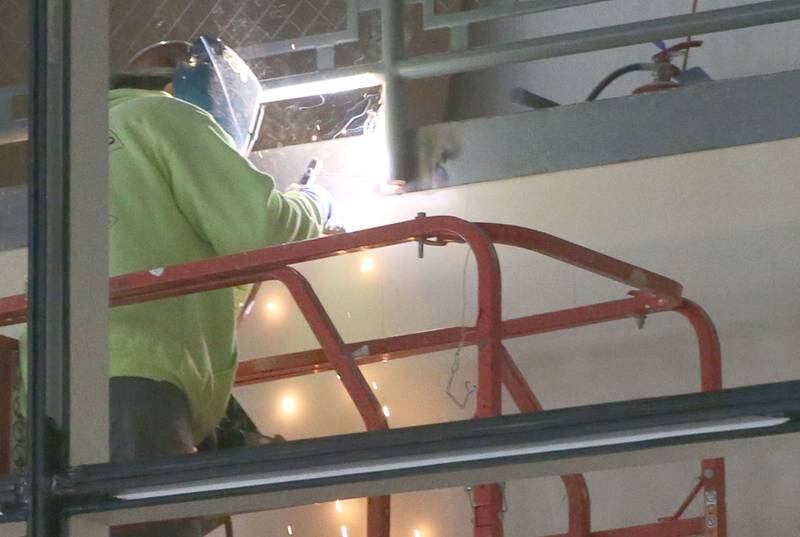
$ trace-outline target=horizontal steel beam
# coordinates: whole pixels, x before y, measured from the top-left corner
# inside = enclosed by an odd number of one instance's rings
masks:
[[[435,0],[424,0],[425,10],[424,28],[428,30],[448,28],[482,22],[535,13],[555,10],[610,1],[608,0],[521,0],[508,4],[469,10],[448,12],[439,14],[435,13]]]
[[[418,178],[408,186],[408,190],[421,190],[585,168],[800,137],[800,107],[795,105],[800,88],[800,70],[773,74],[704,83],[669,91],[574,104],[504,116],[427,126],[417,130],[418,153],[424,154],[437,145],[452,156],[443,162],[428,162],[426,167],[420,166]],[[296,158],[298,169],[305,163],[300,153]],[[283,156],[291,148],[282,148]]]
[[[763,448],[794,447],[800,439],[800,404],[800,380],[705,393],[620,402],[494,418],[299,441],[214,454],[203,454],[147,463],[93,465],[75,468],[55,479],[53,492],[64,501],[72,515],[98,513],[95,518],[111,524],[141,522],[175,515],[174,505],[180,505],[181,516],[208,515],[302,505],[344,497],[358,497],[577,472],[586,469],[611,468],[728,454],[747,445],[746,438],[768,437],[772,440],[757,444]]]
[[[420,163],[419,177],[408,185],[408,190],[420,190],[567,170],[800,137],[800,109],[794,104],[800,88],[800,70],[780,73],[705,83],[672,91],[569,105],[538,111],[422,127],[415,132],[417,159]],[[0,251],[26,246],[27,187],[0,187]],[[299,145],[264,151],[271,173],[284,176],[293,169],[304,169],[308,161],[309,145]],[[359,140],[350,138],[316,143],[314,151],[324,153],[334,169],[342,147],[351,147]],[[443,163],[431,162],[423,157],[442,140],[449,140],[444,148],[454,156]],[[376,71],[375,65],[348,71],[352,76]],[[432,169],[445,170],[446,180],[432,178]],[[368,176],[373,170],[355,168],[356,172]],[[313,82],[319,75],[301,77],[304,82]],[[289,79],[282,79],[272,88],[289,84]],[[663,125],[680,125],[680,129],[665,129]]]
[[[418,79],[486,69],[505,64],[517,63],[615,48],[655,41],[764,25],[800,19],[800,3],[795,0],[773,0],[753,4],[656,19],[536,38],[510,43],[502,43],[460,51],[418,57],[399,62],[396,67],[398,76],[408,79]]]

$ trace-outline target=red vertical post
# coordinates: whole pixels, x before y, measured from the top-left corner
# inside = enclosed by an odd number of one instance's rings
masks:
[[[11,456],[12,434],[12,401],[14,385],[14,378],[17,366],[18,352],[18,341],[0,336],[0,474],[6,474],[10,472],[12,465]]]
[[[726,537],[727,529],[725,493],[726,489],[725,474],[725,461],[721,458],[707,459],[702,462],[703,482],[704,537]]]
[[[473,489],[474,529],[474,537],[503,537],[502,515],[503,493],[498,485],[494,484],[492,485],[479,485]]]
[[[502,329],[501,276],[499,262],[494,248],[484,231],[475,226],[475,239],[469,241],[476,259],[478,276],[478,314],[475,331],[478,350],[478,382],[476,418],[496,417],[502,414],[501,401],[502,373]],[[475,527],[474,537],[503,537],[502,513],[504,500],[503,493],[497,484],[487,485],[476,486],[473,490],[473,503]],[[482,244],[476,243],[478,238]]]
[[[699,348],[701,373],[701,388],[703,392],[722,390],[721,348],[717,332],[708,314],[698,305],[687,299],[675,310],[686,318],[691,324],[696,334]],[[703,460],[701,466],[702,470],[705,537],[727,537],[726,485],[725,478],[725,461],[721,458]]]

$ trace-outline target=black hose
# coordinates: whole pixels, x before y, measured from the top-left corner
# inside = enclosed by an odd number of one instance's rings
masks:
[[[652,71],[657,69],[657,65],[654,63],[633,63],[620,68],[614,71],[598,83],[586,99],[587,102],[596,100],[599,96],[609,85],[622,76],[631,72],[646,71]]]

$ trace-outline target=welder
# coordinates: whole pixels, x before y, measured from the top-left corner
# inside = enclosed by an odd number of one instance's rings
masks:
[[[139,52],[123,71],[113,76],[110,97],[110,275],[149,270],[157,278],[162,267],[317,237],[332,214],[332,197],[318,184],[300,185],[288,192],[277,191],[273,178],[257,170],[246,158],[260,129],[260,84],[253,72],[234,51],[215,38],[200,38],[192,42],[162,42]],[[237,363],[234,291],[223,289],[115,308],[110,313],[110,410],[111,460],[116,462],[190,453],[214,428],[226,410]],[[188,520],[113,531],[111,535],[189,537],[200,536],[200,521]]]

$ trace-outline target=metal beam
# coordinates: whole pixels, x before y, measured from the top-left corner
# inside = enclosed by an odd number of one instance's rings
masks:
[[[30,455],[28,474],[29,497],[28,530],[29,537],[58,537],[69,533],[58,502],[52,497],[51,476],[73,464],[107,460],[107,399],[102,388],[107,385],[107,314],[108,292],[107,222],[108,154],[107,150],[108,0],[34,0],[31,5],[32,67],[31,127],[32,177],[30,193],[29,258],[30,304],[28,320],[30,334],[28,400]],[[79,31],[84,25],[93,31]]]
[[[493,20],[567,8],[609,1],[610,0],[521,0],[510,3],[475,9],[456,11],[439,14],[435,13],[435,6],[436,0],[424,0],[425,13],[424,28],[428,30],[450,28],[467,25],[472,23],[489,21]]]
[[[414,136],[418,144],[412,148],[419,162],[419,169],[408,190],[420,190],[567,170],[800,137],[800,109],[794,104],[800,89],[800,70],[775,74],[712,82],[655,94],[609,99],[511,115],[429,126],[418,129]],[[0,251],[24,247],[27,243],[24,226],[27,219],[26,186],[0,188]],[[263,158],[268,162],[270,172],[280,177],[307,165],[309,145],[298,145],[263,152],[263,157],[253,155],[256,162]],[[347,168],[357,178],[370,176],[374,170],[336,162],[340,147],[350,148],[344,156],[353,154],[358,137],[314,143],[315,154],[323,154],[333,169]],[[444,148],[453,156],[444,163],[428,162],[424,157],[433,145],[442,145],[442,139],[453,144]],[[434,164],[447,175],[431,176]],[[664,128],[675,124],[679,128]]]
[[[796,106],[796,97],[800,91],[800,71],[705,83],[660,93],[609,99],[592,103],[582,103],[510,115],[429,126],[417,130],[417,154],[432,154],[431,147],[438,147],[452,156],[444,162],[421,162],[415,181],[408,186],[408,190],[420,190],[584,168],[800,137],[800,108]]]
[[[96,465],[73,469],[57,478],[53,487],[72,515],[98,514],[90,518],[111,524],[130,523],[177,516],[208,515],[302,505],[344,497],[355,497],[474,484],[478,482],[566,474],[589,469],[606,469],[733,453],[738,449],[796,447],[800,441],[800,421],[794,419],[800,412],[800,380],[705,393],[622,402],[380,432],[298,441],[288,444],[169,459],[156,463],[136,463],[128,465]]]
[[[382,52],[382,64],[384,79],[383,106],[385,118],[385,133],[387,144],[388,180],[403,182],[410,180],[412,167],[409,150],[407,126],[405,119],[405,109],[406,103],[403,80],[396,75],[395,66],[404,58],[404,4],[395,0],[383,0],[381,6]]]
[[[451,327],[395,336],[387,338],[349,343],[345,346],[355,358],[359,366],[454,349],[460,346],[471,346],[477,344],[478,338],[473,327]],[[637,298],[629,298],[620,300],[566,309],[507,320],[502,323],[503,340],[522,337],[564,329],[565,320],[569,319],[570,327],[575,328],[609,321],[636,317],[644,308],[645,302]],[[333,370],[322,349],[317,349],[248,360],[240,363],[237,370],[236,385],[242,386]],[[665,309],[656,307],[648,310],[648,314],[658,313]]]
[[[504,64],[517,63],[621,47],[655,41],[777,23],[800,19],[800,4],[795,0],[773,0],[753,4],[656,19],[536,38],[510,43],[504,43],[474,48],[464,51],[445,53],[418,57],[400,62],[396,67],[398,75],[406,79],[427,78],[486,69]]]

